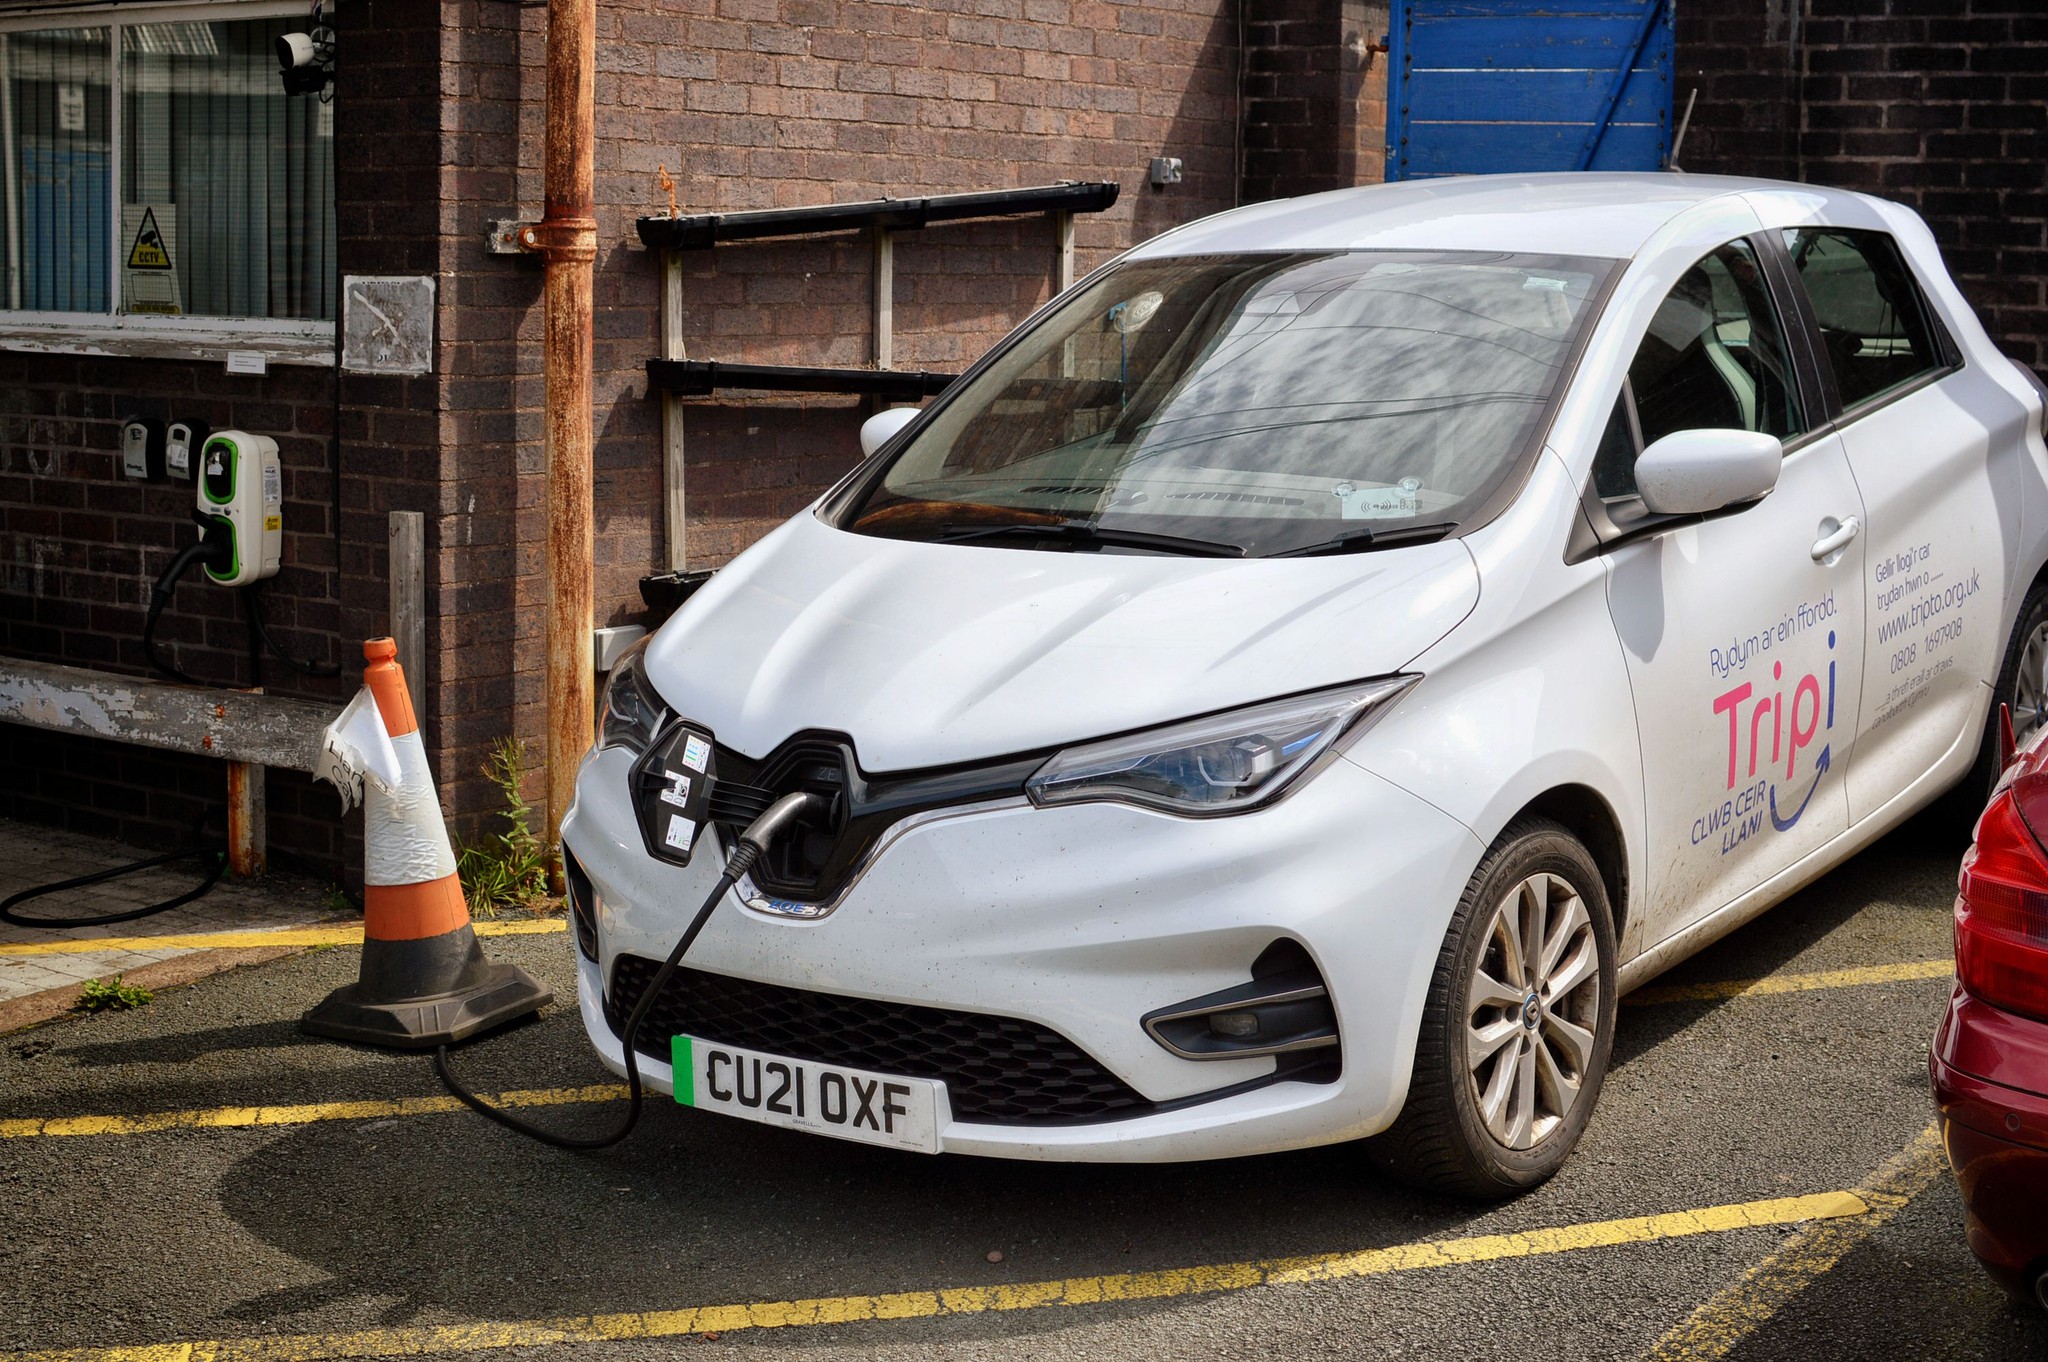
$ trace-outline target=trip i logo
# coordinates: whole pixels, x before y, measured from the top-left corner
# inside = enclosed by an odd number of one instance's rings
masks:
[[[1751,682],[1744,682],[1713,699],[1713,712],[1727,720],[1726,788],[1735,794],[1695,823],[1693,840],[1696,845],[1718,831],[1723,854],[1762,830],[1765,818],[1776,831],[1788,831],[1800,821],[1830,764],[1830,737],[1835,721],[1836,663],[1832,655],[1826,664],[1825,678],[1808,672],[1786,690],[1784,661],[1773,662],[1773,687],[1761,694]],[[1801,752],[1821,744],[1811,756],[1811,779],[1800,777]],[[1826,639],[1831,654],[1836,645],[1836,633],[1831,630]]]

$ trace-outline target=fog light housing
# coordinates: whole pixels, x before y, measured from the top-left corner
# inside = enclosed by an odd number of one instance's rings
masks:
[[[597,898],[594,887],[580,864],[564,844],[560,847],[568,905],[577,948],[583,957],[594,962],[598,960],[599,942],[597,924]]]
[[[1339,1043],[1334,1008],[1320,972],[1301,943],[1284,938],[1271,943],[1251,965],[1252,981],[1153,1011],[1141,1019],[1146,1032],[1166,1050],[1185,1060],[1216,1060],[1276,1056],[1321,1065],[1337,1060]]]

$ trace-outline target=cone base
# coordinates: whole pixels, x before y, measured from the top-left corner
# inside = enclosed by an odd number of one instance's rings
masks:
[[[487,964],[480,970],[467,971],[466,986],[455,991],[429,996],[399,999],[372,997],[362,982],[342,986],[301,1018],[301,1030],[313,1035],[394,1049],[424,1049],[455,1043],[533,1013],[552,1001],[552,992],[515,965]]]

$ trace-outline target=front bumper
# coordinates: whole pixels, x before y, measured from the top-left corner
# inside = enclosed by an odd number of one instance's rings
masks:
[[[692,968],[805,991],[1022,1019],[1056,1031],[1149,1101],[1179,1106],[1074,1126],[951,1121],[940,1130],[942,1150],[1017,1158],[1150,1161],[1236,1156],[1357,1138],[1386,1128],[1405,1096],[1424,997],[1450,915],[1483,848],[1463,825],[1348,761],[1338,760],[1277,806],[1242,816],[1197,821],[1106,803],[1039,810],[1021,801],[957,810],[910,828],[886,844],[829,915],[809,921],[760,913],[728,894],[687,959]],[[621,953],[662,959],[717,877],[715,853],[677,868],[646,855],[626,788],[630,756],[614,749],[587,759],[562,838],[587,874],[598,901],[599,961],[579,960],[579,998],[586,1029],[608,1066],[622,1068],[623,1050],[603,1012],[601,989]],[[1143,1013],[1247,981],[1251,960],[1279,937],[1300,941],[1323,974],[1337,1016],[1343,1071],[1333,1083],[1279,1081],[1206,1100],[1187,1101],[1272,1075],[1273,1058],[1192,1061],[1171,1055],[1139,1026]],[[668,1066],[643,1056],[642,1071],[654,1088],[669,1090]]]
[[[2048,1264],[2048,1090],[2048,1025],[2018,1017],[1976,1000],[1958,987],[1942,1020],[1929,1056],[1930,1077],[1940,1113],[1945,1150],[1964,1199],[1968,1246],[1994,1279],[2017,1295],[2030,1296]]]

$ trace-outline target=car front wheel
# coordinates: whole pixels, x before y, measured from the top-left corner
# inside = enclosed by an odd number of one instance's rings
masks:
[[[1596,1102],[1611,1051],[1616,1012],[1614,931],[1603,880],[1589,852],[1565,828],[1546,820],[1527,820],[1511,826],[1483,859],[1460,902],[1440,952],[1424,1013],[1408,1100],[1395,1124],[1371,1143],[1374,1156],[1396,1176],[1426,1189],[1475,1199],[1498,1200],[1539,1184],[1555,1173],[1578,1141]]]

